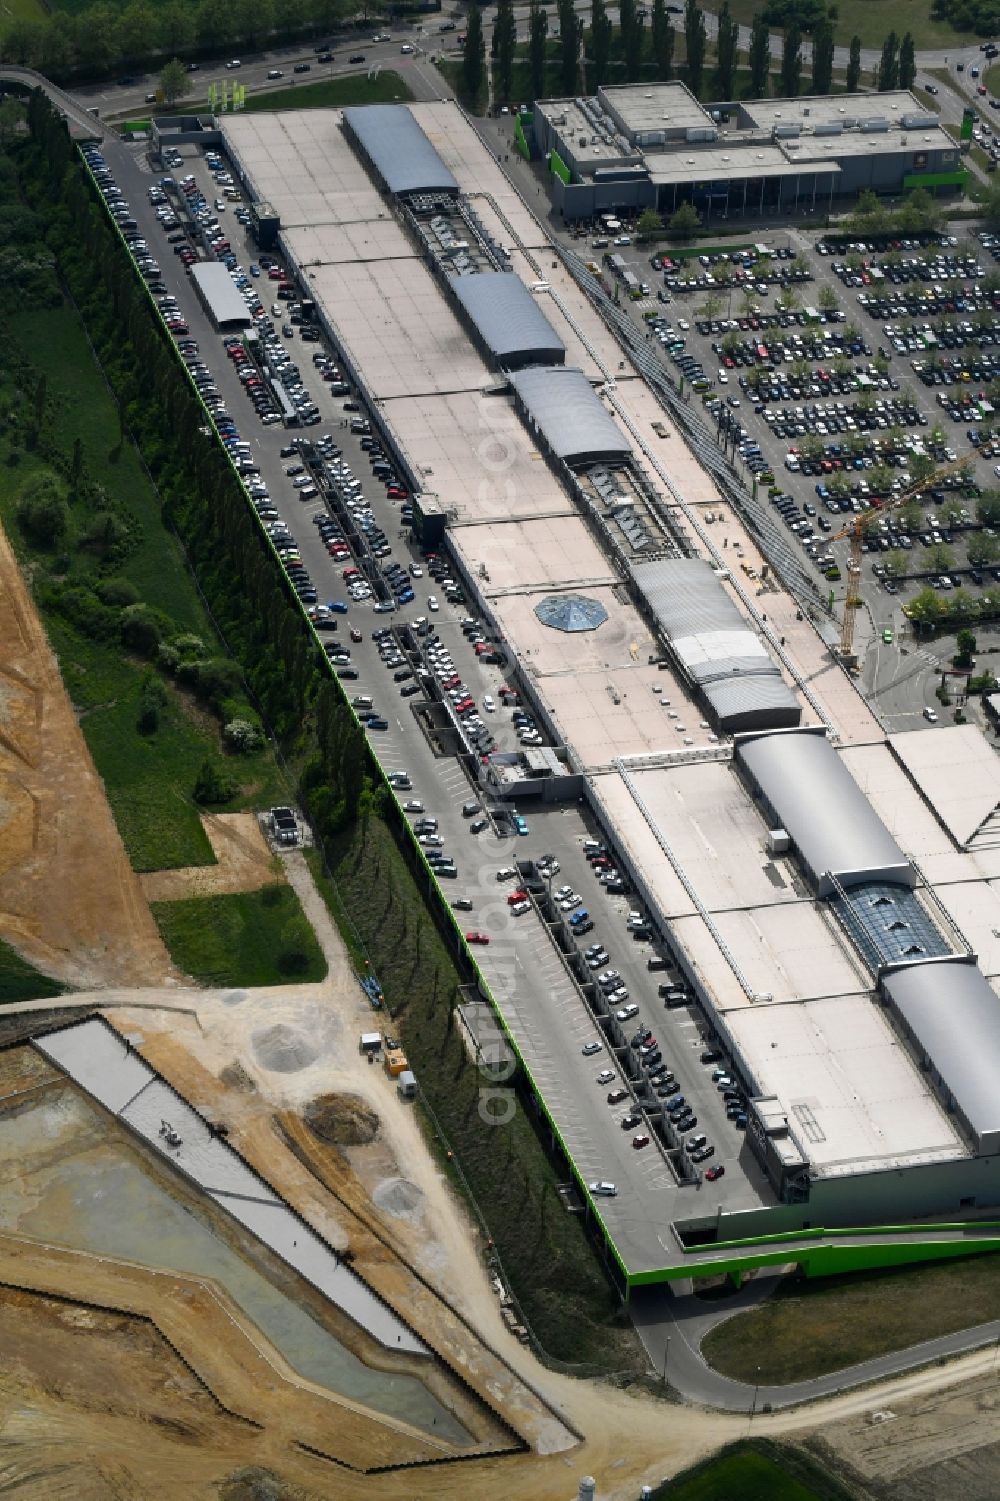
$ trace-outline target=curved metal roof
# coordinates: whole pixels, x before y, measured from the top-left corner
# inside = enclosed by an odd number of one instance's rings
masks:
[[[452,279],[451,289],[468,316],[493,359],[500,363],[562,364],[565,358],[565,347],[540,308],[536,299],[517,275],[503,272],[485,272]]]
[[[730,732],[767,728],[793,727],[800,722],[801,708],[761,639],[746,621],[707,561],[681,557],[633,564],[630,572],[687,676],[701,688],[721,727]]]
[[[457,195],[460,189],[457,181],[409,110],[402,105],[367,105],[344,109],[343,116],[344,127],[389,193],[394,194],[441,191]]]
[[[881,988],[921,1053],[925,1056],[976,1138],[979,1152],[1000,1152],[1000,1095],[996,1086],[1000,1067],[1000,1000],[978,967],[970,961],[954,959],[924,962],[884,975]]]
[[[631,455],[631,443],[621,431],[582,371],[574,367],[532,367],[512,374],[510,383],[533,428],[537,429],[552,452],[571,465],[603,460],[625,462]]]
[[[831,874],[845,887],[873,880],[914,887],[915,871],[824,734],[803,730],[778,732],[739,742],[735,753],[791,839],[822,896],[834,891]]]
[[[249,307],[236,287],[226,267],[218,261],[192,264],[191,277],[202,300],[219,330],[231,330],[249,327],[253,321]]]

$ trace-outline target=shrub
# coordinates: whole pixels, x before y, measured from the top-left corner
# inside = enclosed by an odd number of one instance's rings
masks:
[[[234,796],[237,789],[237,782],[226,770],[207,758],[203,763],[195,783],[193,791],[194,800],[200,805],[215,805],[227,802]]]
[[[67,506],[54,486],[34,489],[22,496],[18,505],[17,516],[22,529],[35,545],[42,547],[56,546],[68,531],[69,515]]]
[[[140,707],[137,727],[141,734],[152,734],[158,729],[161,711],[167,701],[167,693],[162,681],[152,672],[145,674],[140,701]]]
[[[233,719],[224,725],[223,736],[227,749],[236,754],[250,755],[259,750],[263,743],[263,736],[259,728],[245,719]]]
[[[137,603],[140,597],[137,588],[128,580],[120,577],[103,580],[96,585],[96,593],[101,602],[110,607],[124,607]]]
[[[147,658],[152,658],[157,653],[161,638],[160,624],[155,613],[148,607],[140,602],[126,608],[123,612],[121,620],[121,635],[123,643],[127,649]]]

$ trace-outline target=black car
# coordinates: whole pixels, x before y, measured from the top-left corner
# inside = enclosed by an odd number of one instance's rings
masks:
[[[335,60],[334,53],[327,51],[323,51],[318,54],[317,61],[321,63],[333,63]]]
[[[311,69],[311,65],[307,63],[300,63],[293,66],[293,73],[298,74],[309,72]]]
[[[349,58],[349,63],[356,64],[364,63],[366,60],[365,54],[352,54]]]

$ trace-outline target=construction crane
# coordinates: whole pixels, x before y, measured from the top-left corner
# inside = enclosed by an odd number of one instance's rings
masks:
[[[847,566],[847,590],[840,642],[840,658],[846,663],[853,659],[853,645],[855,622],[858,607],[864,532],[875,510],[884,513],[895,509],[930,489],[951,473],[967,469],[973,461],[969,457],[936,468],[925,478],[906,488],[897,495],[869,511],[863,511],[852,521],[828,539],[831,544],[845,538],[850,537],[849,559]]]

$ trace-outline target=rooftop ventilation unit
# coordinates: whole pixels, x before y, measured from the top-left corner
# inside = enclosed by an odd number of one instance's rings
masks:
[[[814,135],[818,137],[821,136],[838,136],[842,134],[844,129],[843,122],[837,121],[817,123],[814,128]]]
[[[908,113],[902,116],[900,123],[902,128],[920,130],[933,128],[937,123],[936,116],[925,114]]]
[[[860,126],[861,132],[866,134],[875,133],[884,133],[888,132],[890,125],[889,119],[876,117],[861,121]]]

